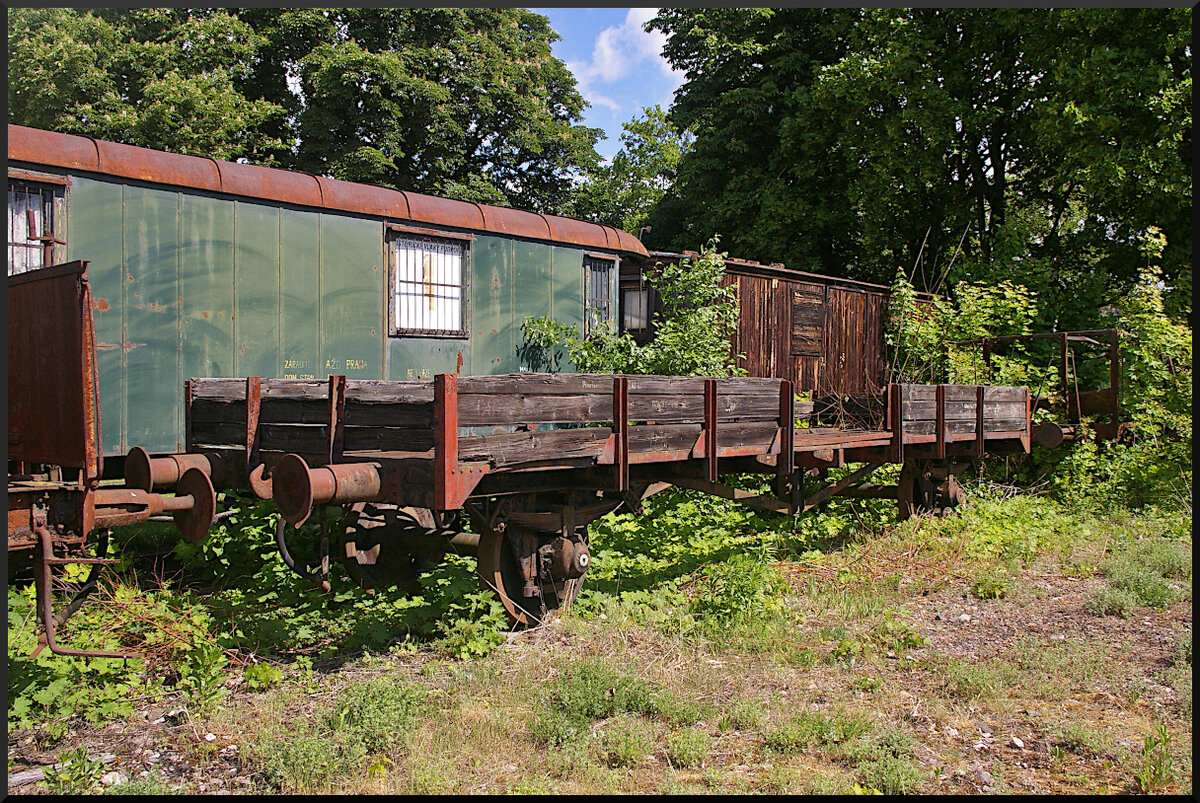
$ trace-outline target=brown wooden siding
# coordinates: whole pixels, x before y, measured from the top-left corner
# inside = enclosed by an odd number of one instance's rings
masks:
[[[731,344],[739,366],[751,376],[790,379],[798,393],[855,396],[875,392],[887,383],[887,358],[884,337],[888,296],[886,288],[805,273],[789,279],[785,270],[727,260],[724,284],[735,288],[740,308],[739,322]],[[627,261],[622,263],[622,287],[629,288],[646,286],[639,271],[649,267]],[[651,308],[661,308],[652,292]]]

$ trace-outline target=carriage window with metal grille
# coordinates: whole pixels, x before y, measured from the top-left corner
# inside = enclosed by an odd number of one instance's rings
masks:
[[[613,325],[611,281],[612,273],[615,266],[615,260],[589,256],[584,256],[584,266],[586,285],[585,336],[602,331],[612,331]]]
[[[464,302],[465,292],[463,264],[465,243],[420,236],[400,235],[391,240],[390,251],[392,285],[390,330],[393,335],[465,336]]]
[[[9,253],[8,276],[46,267],[65,260],[64,242],[65,228],[63,219],[65,206],[64,187],[10,178],[8,185],[8,249]]]

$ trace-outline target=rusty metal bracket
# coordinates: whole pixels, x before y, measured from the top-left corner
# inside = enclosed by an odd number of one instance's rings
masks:
[[[979,384],[976,388],[976,457],[983,458],[985,451],[985,386]]]
[[[258,429],[261,404],[261,377],[255,376],[246,378],[246,399],[245,403],[246,413],[245,448],[246,471],[249,475],[252,468],[259,464],[259,448]]]
[[[793,386],[791,380],[783,379],[779,391],[780,449],[776,464],[776,494],[781,501],[795,500],[788,486],[793,480],[793,474],[795,466],[794,440],[795,430],[795,419]]]
[[[629,455],[628,432],[628,379],[623,376],[613,376],[613,414],[615,490],[621,492],[629,489]]]
[[[706,378],[704,382],[704,420],[703,429],[705,440],[705,456],[706,478],[709,483],[716,483],[719,475],[718,470],[718,418],[717,395],[717,381],[713,378]]]
[[[434,508],[443,511],[458,510],[490,469],[489,464],[480,462],[460,464],[458,457],[458,399],[456,374],[439,374],[434,377],[434,465],[433,470]]]
[[[328,434],[328,463],[340,462],[344,437],[344,425],[346,398],[346,375],[329,375],[329,417]]]
[[[936,449],[936,456],[940,459],[946,457],[946,445],[948,434],[946,430],[946,415],[945,411],[946,393],[946,387],[943,383],[935,387],[936,411],[935,417]]]
[[[143,657],[140,653],[117,652],[73,649],[59,645],[56,638],[58,627],[62,625],[78,610],[97,585],[99,571],[102,566],[115,564],[119,561],[102,558],[56,558],[53,554],[54,535],[47,527],[44,517],[35,517],[33,530],[38,539],[38,570],[35,576],[37,606],[42,627],[37,646],[30,655],[31,659],[37,657],[43,649],[48,647],[52,653],[66,656],[95,657],[129,659]],[[53,565],[82,564],[90,565],[89,573],[80,589],[64,609],[55,615],[53,608]],[[107,551],[108,531],[102,529],[97,551],[102,554]]]
[[[904,443],[905,439],[902,388],[900,384],[893,383],[888,385],[888,409],[889,423],[892,433],[892,442],[891,446],[892,462],[899,463],[904,462]]]

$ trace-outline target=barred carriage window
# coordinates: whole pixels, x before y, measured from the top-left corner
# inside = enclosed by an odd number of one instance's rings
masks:
[[[464,300],[465,292],[463,263],[465,242],[399,233],[389,244],[392,277],[390,329],[393,335],[465,336]]]
[[[8,275],[14,275],[50,266],[66,259],[62,248],[65,235],[64,215],[65,203],[64,186],[10,178],[8,185],[8,248],[9,254]]]
[[[585,337],[600,331],[612,331],[614,320],[612,308],[611,278],[615,265],[615,260],[588,255],[584,257],[586,303],[585,308]]]

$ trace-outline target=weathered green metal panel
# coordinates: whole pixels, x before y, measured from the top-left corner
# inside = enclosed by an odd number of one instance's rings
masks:
[[[234,297],[233,269],[234,247],[234,205],[227,200],[180,192],[181,226],[180,261],[182,310],[181,315],[181,382],[196,377],[232,376],[234,363],[233,333]]]
[[[129,186],[124,190],[124,231],[126,258],[124,357],[126,419],[120,451],[124,452],[134,445],[144,445],[150,449],[176,449],[179,445],[177,422],[180,414],[181,394],[176,382],[179,372],[179,201],[177,192]]]
[[[404,337],[389,338],[389,379],[406,379],[429,378],[440,373],[456,373],[460,356],[463,361],[461,372],[465,375],[471,373],[467,363],[469,345],[466,338]]]
[[[567,324],[576,324],[582,332],[584,299],[583,290],[584,283],[583,254],[581,250],[556,246],[548,248],[552,253],[553,263],[553,293],[551,303],[552,313],[557,320]],[[617,271],[613,271],[614,278]]]
[[[495,374],[518,371],[515,347],[520,338],[520,322],[513,317],[512,240],[483,236],[472,242],[469,249],[472,269],[472,282],[469,308],[470,362],[472,373]]]
[[[280,367],[278,332],[279,316],[279,220],[278,207],[263,204],[238,201],[235,208],[234,290],[235,306],[233,331],[235,347],[233,372],[234,376],[279,376]]]
[[[124,403],[125,393],[121,344],[124,310],[124,266],[123,229],[121,222],[123,189],[119,184],[72,176],[72,183],[68,190],[68,259],[89,260],[89,279],[92,285],[97,344],[97,366],[101,404],[101,446],[104,454],[119,454],[124,421]]]
[[[550,303],[553,296],[552,265],[552,248],[544,245],[522,241],[513,241],[512,279],[513,289],[513,322],[517,329],[526,318],[555,313]]]
[[[358,219],[343,215],[321,214],[320,333],[320,365],[316,375],[344,374],[351,379],[379,378],[381,374],[381,328],[384,324],[381,296],[386,268],[383,259],[383,226],[379,221]]]
[[[355,378],[417,378],[447,372],[494,374],[520,370],[521,325],[526,317],[550,314],[565,323],[583,326],[583,250],[481,234],[467,247],[464,273],[468,282],[466,313],[470,338],[396,337],[388,336],[388,273],[382,221],[177,191],[73,177],[70,192],[69,257],[90,260],[96,315],[102,406],[102,441],[106,455],[122,454],[133,444],[161,453],[179,448],[182,437],[182,380],[195,376],[286,376],[322,378],[336,372]]]
[[[327,375],[321,372],[319,349],[320,336],[315,322],[320,320],[320,213],[283,208],[280,213],[279,237],[280,245],[282,286],[280,297],[279,322],[282,365],[282,376],[290,378],[314,378]]]

